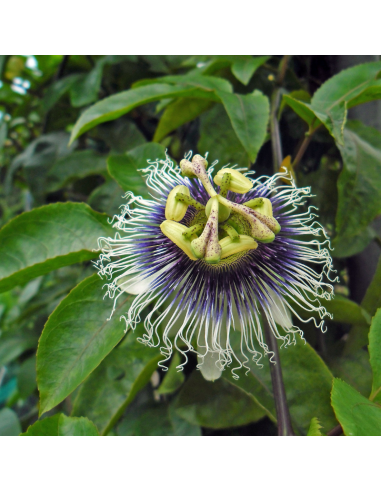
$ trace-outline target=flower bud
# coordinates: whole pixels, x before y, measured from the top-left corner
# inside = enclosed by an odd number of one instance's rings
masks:
[[[218,217],[218,222],[225,222],[230,216],[231,211],[228,208],[221,204],[219,204]],[[211,208],[213,202],[211,201],[215,198],[211,198],[207,203],[205,210],[205,214],[208,218],[209,217]]]
[[[244,235],[240,235],[239,241],[233,241],[231,237],[226,237],[219,241],[219,243],[222,249],[221,255],[221,259],[228,257],[239,252],[258,248],[258,244],[252,237]]]
[[[243,194],[247,192],[252,189],[253,185],[252,181],[246,177],[238,171],[234,169],[225,168],[220,170],[214,178],[215,184],[221,187],[223,175],[228,172],[231,176],[230,182],[227,189],[236,193]]]
[[[185,194],[186,196],[190,197],[190,191],[186,186],[182,185],[178,185],[172,189],[168,196],[165,209],[165,216],[167,220],[173,220],[178,222],[183,219],[186,213],[188,206],[189,205],[176,198],[176,194],[179,193]]]
[[[170,220],[166,220],[159,226],[164,235],[170,239],[174,243],[192,260],[197,260],[197,259],[192,252],[191,247],[191,240],[198,238],[196,235],[192,236],[191,239],[187,239],[183,233],[188,231],[187,227],[177,222]]]

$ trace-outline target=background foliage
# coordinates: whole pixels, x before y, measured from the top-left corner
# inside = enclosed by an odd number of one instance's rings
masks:
[[[170,55],[42,56],[0,55],[0,255],[0,435],[208,435],[276,435],[276,419],[269,368],[255,369],[235,382],[228,370],[215,384],[203,380],[193,358],[183,374],[175,371],[179,356],[174,354],[167,373],[158,369],[159,352],[137,343],[138,332],[125,335],[118,314],[124,312],[133,299],[126,295],[109,322],[110,302],[102,299],[102,284],[90,261],[97,257],[97,237],[115,234],[107,219],[117,213],[125,190],[148,196],[139,171],[148,160],[164,156],[165,149],[178,162],[187,150],[209,154],[209,159],[254,168],[258,175],[274,173],[270,132],[279,122],[285,162],[300,186],[311,186],[315,196],[310,203],[320,208],[320,219],[332,240],[334,261],[340,280],[335,286],[335,299],[325,305],[334,316],[324,335],[308,324],[303,327],[307,341],[280,351],[287,396],[295,433],[316,436],[343,432],[347,435],[381,435],[381,310],[381,263],[375,264],[381,239],[377,219],[381,213],[381,112],[374,113],[381,95],[381,62],[374,61],[339,71],[341,61],[333,57],[301,56],[174,56]],[[352,108],[366,103],[356,115]]]

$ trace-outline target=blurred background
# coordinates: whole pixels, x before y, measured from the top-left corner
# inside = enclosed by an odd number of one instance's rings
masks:
[[[230,163],[254,169],[257,176],[273,174],[272,146],[268,134],[254,162],[238,138],[222,105],[209,99],[166,98],[139,106],[121,117],[99,125],[82,135],[69,147],[70,133],[83,111],[99,100],[162,78],[171,84],[171,77],[203,75],[217,77],[230,82],[234,93],[249,94],[258,89],[271,100],[275,89],[281,92],[275,117],[279,123],[283,154],[294,159],[303,144],[308,125],[281,97],[288,94],[307,102],[319,87],[342,70],[366,62],[379,61],[379,56],[292,56],[289,61],[279,90],[275,84],[282,56],[255,57],[251,61],[249,56],[93,55],[0,55],[0,226],[4,226],[20,214],[48,204],[60,202],[84,202],[94,210],[112,216],[118,212],[126,189],[144,195],[144,187],[137,170],[153,152],[167,152],[177,162],[190,150],[202,154],[209,152],[209,162],[219,158],[219,165]],[[323,128],[314,133],[294,172],[298,186],[311,186],[314,197],[310,203],[320,208],[320,220],[330,237],[335,240],[334,264],[341,281],[334,287],[338,299],[333,307],[334,321],[327,321],[328,331],[324,335],[308,324],[304,327],[307,339],[335,376],[341,377],[367,397],[370,393],[372,377],[366,349],[369,322],[380,300],[366,300],[366,292],[372,282],[378,283],[375,274],[380,251],[381,223],[376,212],[352,241],[339,235],[336,224],[338,206],[338,180],[343,168],[342,155],[333,137]],[[143,387],[107,430],[111,435],[276,435],[277,429],[270,417],[256,406],[244,391],[221,379],[211,388],[194,369],[197,361],[193,358],[184,373],[169,372],[167,381],[161,371],[155,370],[148,384]],[[0,435],[19,435],[38,419],[39,400],[36,377],[36,352],[39,337],[50,314],[78,283],[95,272],[91,262],[87,260],[54,270],[10,289],[5,283],[0,288]],[[98,376],[99,384],[122,394],[127,370],[122,359],[108,364],[105,359]],[[349,118],[381,131],[381,101],[372,101],[349,110]],[[86,404],[78,398],[84,383],[48,414],[87,415]],[[131,162],[130,175],[121,179],[110,171],[110,157],[128,155]],[[357,166],[368,165],[381,176],[381,167],[364,161]],[[89,392],[87,403],[91,406],[94,400]],[[102,398],[115,398],[104,391]],[[366,188],[363,188],[363,200],[367,200]]]

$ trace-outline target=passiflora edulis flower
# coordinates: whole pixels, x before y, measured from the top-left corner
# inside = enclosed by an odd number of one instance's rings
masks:
[[[316,327],[323,329],[323,317],[328,314],[318,299],[330,299],[333,291],[328,274],[332,271],[332,261],[328,250],[329,242],[310,209],[298,210],[310,195],[310,188],[297,188],[291,179],[288,185],[279,181],[286,173],[255,179],[233,167],[226,167],[217,172],[212,181],[213,169],[202,156],[188,154],[177,167],[169,158],[153,162],[143,171],[152,198],[148,200],[129,193],[120,215],[114,217],[114,227],[120,231],[114,238],[99,238],[99,246],[102,251],[97,266],[101,277],[108,279],[107,294],[115,301],[126,292],[136,296],[124,318],[126,329],[133,328],[140,322],[144,323],[145,333],[140,340],[150,346],[159,346],[164,357],[162,364],[170,358],[174,348],[183,354],[184,360],[179,369],[185,365],[189,351],[197,354],[199,368],[206,379],[215,380],[228,365],[236,378],[236,370],[246,366],[250,359],[258,364],[263,354],[271,355],[263,334],[263,319],[264,315],[274,335],[286,345],[296,342],[296,333],[303,337],[303,331],[293,323],[291,312],[298,323],[304,321],[295,309],[297,305],[309,313],[309,320],[314,319]],[[233,332],[241,338],[239,354],[233,350],[231,340]]]

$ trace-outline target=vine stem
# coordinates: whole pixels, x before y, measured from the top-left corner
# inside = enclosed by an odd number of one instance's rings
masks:
[[[284,385],[281,365],[277,341],[268,322],[264,312],[262,310],[262,321],[265,334],[266,342],[270,351],[274,353],[275,364],[270,362],[270,369],[276,410],[279,436],[294,436]],[[270,124],[271,139],[273,156],[273,165],[274,173],[278,172],[281,164],[283,160],[279,126],[277,115],[281,93],[280,88],[284,78],[290,58],[290,55],[285,55],[282,59],[280,63],[276,80],[276,87],[273,92],[271,99]]]
[[[275,363],[270,362],[270,369],[273,391],[277,417],[278,433],[279,436],[293,436],[295,435],[293,431],[284,385],[277,341],[270,327],[264,312],[262,310],[262,321],[264,328],[266,342],[268,346],[269,351],[273,352],[274,354]]]

